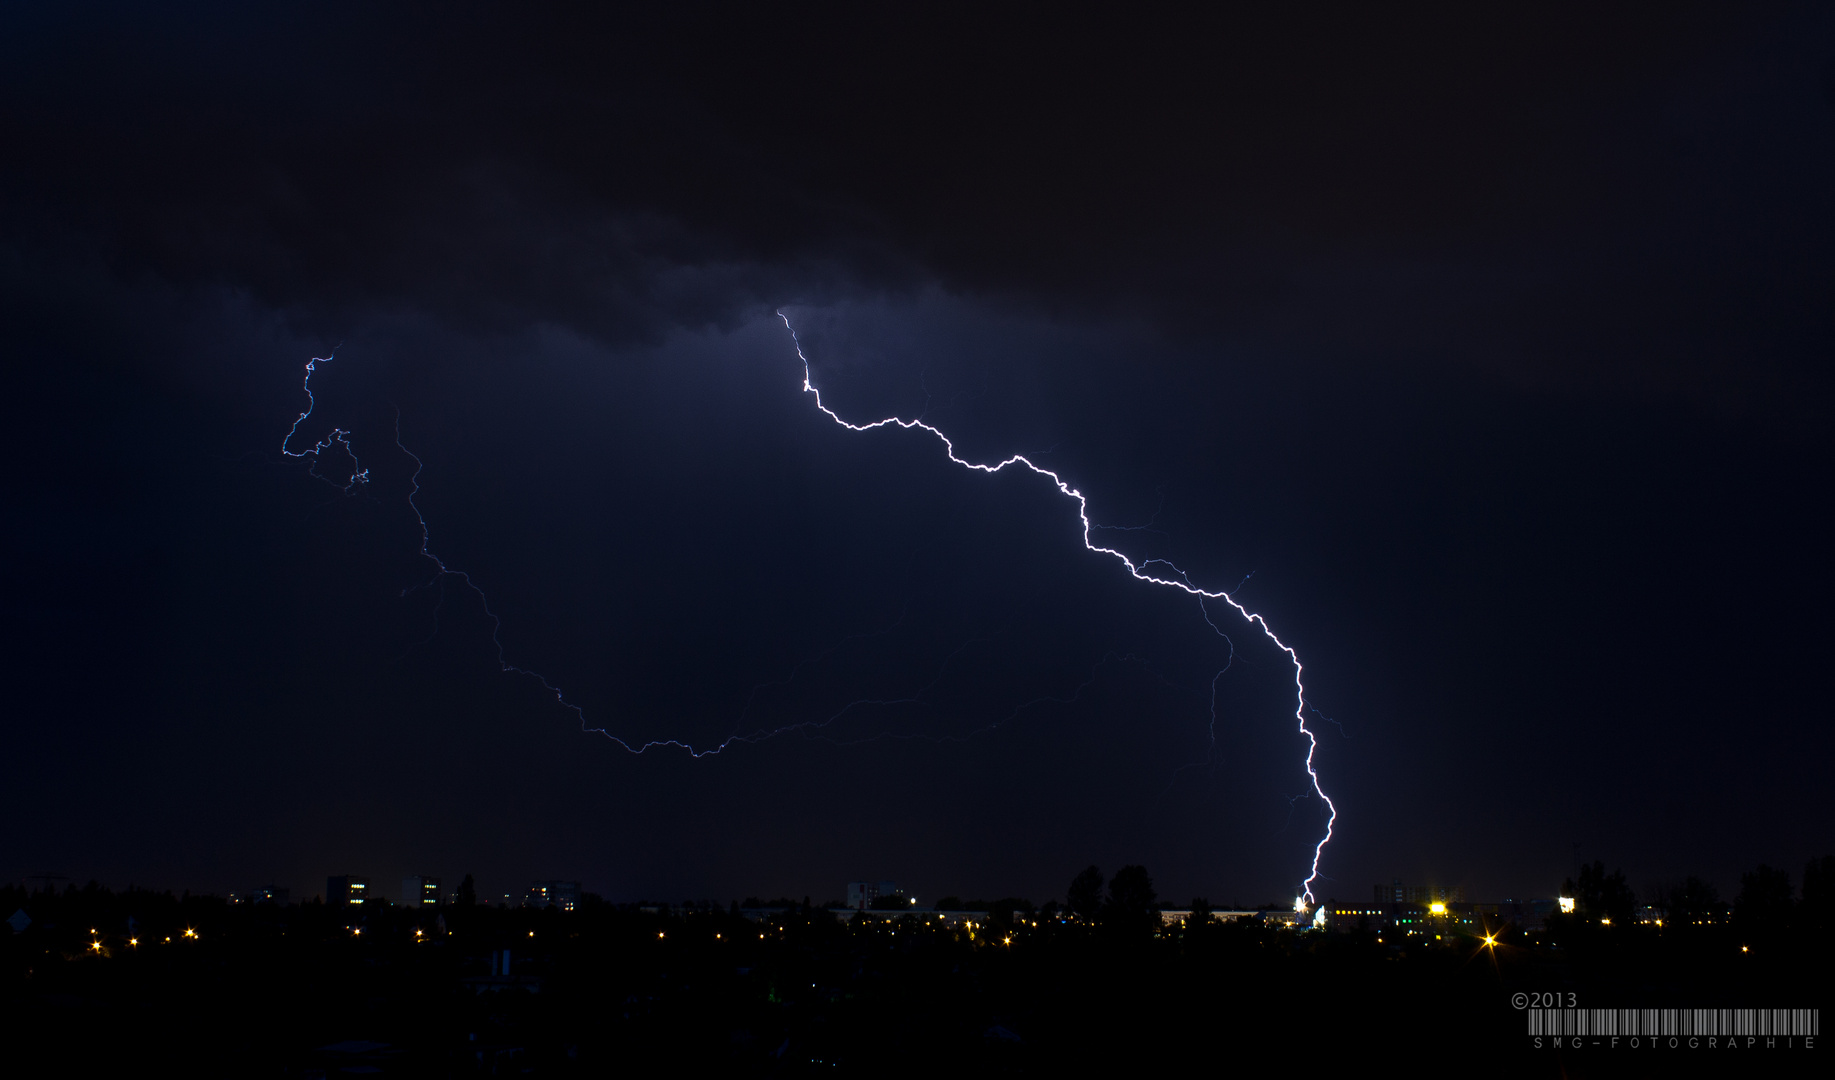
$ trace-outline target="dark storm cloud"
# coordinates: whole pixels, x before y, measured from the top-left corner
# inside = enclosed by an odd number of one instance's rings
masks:
[[[613,341],[734,320],[754,306],[937,283],[1066,315],[1139,313],[1201,337],[1246,340],[1340,362],[1474,367],[1515,378],[1790,401],[1779,389],[1813,376],[1826,359],[1832,121],[1826,17],[1775,7],[1538,5],[1507,9],[1453,4],[1397,9],[1352,5],[1285,6],[1264,12],[1115,8],[618,7],[561,5],[392,8],[322,5],[255,14],[230,5],[18,16],[8,66],[4,180],[13,243],[90,254],[121,276],[237,288],[309,325],[347,326],[355,309],[414,308],[461,325],[502,330],[555,320]]]
[[[1212,699],[1220,643],[1191,606],[1142,588],[1076,546],[1075,516],[1048,486],[961,474],[917,435],[851,436],[814,412],[774,307],[791,310],[829,402],[851,418],[924,412],[976,458],[1032,451],[1066,471],[1131,552],[1174,559],[1207,586],[1235,586],[1300,648],[1322,708],[1344,722],[1319,753],[1345,814],[1327,869],[1345,889],[1446,865],[1486,890],[1552,889],[1574,851],[1671,874],[1820,855],[1829,798],[1813,776],[1829,739],[1817,673],[1828,646],[1825,481],[1835,54],[1829,15],[1814,6],[1272,6],[1265,12],[1079,7],[321,5],[11,8],[0,34],[0,319],[8,325],[10,470],[1,651],[17,689],[1,811],[30,845],[19,866],[223,889],[426,859],[507,879],[577,873],[614,895],[826,890],[849,874],[911,873],[951,891],[1050,894],[1090,859],[1151,863],[1167,888],[1280,895],[1312,844],[1281,657],[1242,652]],[[621,735],[709,739],[935,683],[924,708],[849,714],[845,747],[790,738],[706,760],[619,754],[526,680],[504,676],[475,596],[427,589],[408,447],[438,552],[488,588],[511,660],[544,672]],[[299,408],[302,361],[344,345],[318,375],[315,425],[350,427],[373,485],[342,498],[275,449]],[[941,741],[1094,680],[1087,695],[965,744]]]

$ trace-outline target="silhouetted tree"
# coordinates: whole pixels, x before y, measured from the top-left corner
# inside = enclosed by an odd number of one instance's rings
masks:
[[[476,905],[476,892],[474,880],[472,875],[466,874],[459,885],[457,897],[457,904],[462,907],[472,907]]]
[[[1816,933],[1828,933],[1835,930],[1835,855],[1807,861],[1803,873],[1800,915],[1805,928]]]
[[[1664,898],[1664,902],[1671,926],[1685,930],[1700,922],[1716,917],[1720,913],[1721,906],[1717,890],[1710,884],[1691,875],[1681,885],[1671,887]]]
[[[1210,920],[1212,906],[1206,898],[1196,897],[1190,901],[1190,914],[1188,918],[1187,927],[1196,927],[1206,925]]]
[[[1788,872],[1762,864],[1752,871],[1742,875],[1742,889],[1735,903],[1735,919],[1742,933],[1755,940],[1772,940],[1788,929],[1792,913],[1792,891]]]
[[[1102,891],[1105,878],[1097,866],[1091,865],[1077,875],[1067,889],[1067,905],[1073,913],[1085,920],[1094,920],[1102,908]]]
[[[1149,874],[1143,866],[1130,865],[1119,868],[1109,885],[1109,897],[1104,909],[1104,921],[1126,932],[1153,931],[1160,922],[1156,897]]]
[[[1622,870],[1615,870],[1610,876],[1605,872],[1603,861],[1581,866],[1578,884],[1568,882],[1564,884],[1564,895],[1574,896],[1581,915],[1590,919],[1608,919],[1619,925],[1628,924],[1636,913],[1636,895],[1627,883]]]

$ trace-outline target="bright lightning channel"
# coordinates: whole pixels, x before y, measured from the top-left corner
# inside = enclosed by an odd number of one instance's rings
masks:
[[[1303,681],[1303,666],[1295,650],[1279,638],[1261,615],[1251,611],[1225,591],[1208,591],[1192,583],[1184,572],[1161,558],[1138,562],[1121,551],[1095,542],[1090,536],[1095,527],[1089,518],[1087,497],[1052,470],[1042,467],[1019,453],[993,464],[977,463],[958,456],[951,439],[938,428],[922,420],[891,417],[865,423],[851,423],[825,404],[811,377],[811,365],[786,314],[777,312],[789,333],[804,368],[803,390],[814,397],[817,408],[842,428],[861,433],[892,427],[927,432],[942,444],[950,461],[968,470],[992,475],[1017,465],[1050,481],[1064,497],[1076,501],[1084,545],[1089,551],[1116,559],[1132,577],[1144,582],[1183,591],[1201,601],[1220,600],[1233,607],[1244,620],[1260,629],[1293,663],[1296,694],[1295,720],[1299,731],[1309,742],[1304,764],[1313,788],[1329,810],[1325,833],[1316,844],[1308,877],[1302,883],[1298,903],[1309,907],[1316,902],[1311,886],[1319,877],[1322,854],[1333,835],[1337,809],[1323,789],[1314,763],[1319,739],[1305,722],[1308,709]],[[1147,569],[1156,565],[1163,566],[1178,576],[1169,578]]]
[[[330,362],[335,356],[335,352],[329,356],[310,358],[306,364],[302,387],[308,399],[307,408],[297,416],[280,448],[283,455],[295,458],[312,458],[308,471],[313,476],[335,486],[339,486],[347,495],[360,485],[369,483],[369,470],[362,466],[349,440],[350,432],[340,428],[334,428],[310,449],[296,452],[288,448],[300,425],[311,415],[317,404],[310,385],[313,373],[317,370],[317,365]],[[324,453],[335,444],[343,447],[352,461],[352,474],[342,485],[316,471]]]
[[[1113,557],[1137,580],[1186,592],[1198,600],[1207,623],[1228,641],[1210,617],[1204,601],[1220,600],[1233,607],[1244,620],[1258,628],[1293,663],[1296,694],[1295,721],[1309,744],[1304,764],[1314,790],[1329,809],[1325,832],[1315,846],[1311,867],[1296,903],[1310,908],[1316,901],[1310,886],[1319,878],[1323,851],[1332,838],[1337,809],[1322,788],[1315,766],[1318,738],[1307,725],[1303,666],[1295,650],[1280,639],[1260,614],[1248,610],[1227,591],[1210,591],[1193,584],[1185,572],[1163,559],[1136,561],[1119,550],[1092,541],[1091,532],[1099,527],[1088,518],[1088,498],[1054,472],[1017,453],[995,464],[974,463],[957,455],[952,441],[940,429],[923,421],[890,417],[862,424],[848,421],[826,405],[812,379],[810,363],[787,316],[778,311],[804,367],[803,391],[813,396],[818,409],[840,427],[862,433],[889,427],[925,431],[941,442],[950,461],[972,471],[991,475],[1017,465],[1048,480],[1077,505],[1084,546],[1091,552]],[[696,758],[718,754],[734,744],[755,744],[786,734],[828,728],[858,707],[912,705],[941,678],[941,670],[930,682],[902,697],[851,701],[823,720],[799,722],[745,734],[732,735],[706,750],[676,739],[653,739],[636,745],[601,727],[589,726],[583,709],[540,673],[508,662],[500,636],[501,620],[490,607],[488,597],[467,572],[448,566],[431,548],[431,528],[417,501],[424,462],[401,442],[399,415],[396,424],[396,445],[414,464],[408,501],[421,530],[420,555],[431,563],[435,572],[425,583],[402,591],[402,596],[455,579],[476,595],[492,626],[492,638],[501,672],[533,678],[560,705],[580,718],[583,731],[600,734],[631,754],[642,754],[651,749],[676,748]],[[309,450],[293,451],[289,444],[317,405],[309,383],[318,365],[334,359],[330,356],[309,359],[302,385],[308,399],[307,408],[297,416],[280,448],[285,457],[312,458],[311,474],[349,493],[370,481],[369,470],[361,465],[344,429],[334,428]],[[343,485],[317,472],[317,464],[335,443],[351,457],[352,473]],[[1010,716],[981,730],[995,728],[1037,704],[1075,700],[1087,687],[1087,682],[1066,699],[1042,698],[1022,704]],[[1213,678],[1211,719],[1214,739],[1216,682]],[[1163,577],[1148,568],[1161,565],[1177,577]]]

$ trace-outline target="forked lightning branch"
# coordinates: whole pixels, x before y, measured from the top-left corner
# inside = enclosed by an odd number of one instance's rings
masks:
[[[969,471],[991,475],[1017,466],[1050,482],[1060,494],[1075,503],[1086,550],[1115,560],[1132,578],[1151,585],[1179,590],[1199,601],[1224,601],[1290,659],[1294,670],[1294,721],[1308,748],[1303,762],[1312,788],[1328,810],[1324,832],[1314,847],[1307,877],[1300,884],[1295,909],[1306,912],[1317,903],[1311,886],[1319,879],[1323,851],[1332,838],[1337,808],[1323,790],[1315,764],[1318,739],[1305,720],[1308,709],[1301,662],[1295,650],[1278,637],[1261,614],[1249,610],[1226,591],[1201,589],[1180,569],[1163,559],[1139,560],[1117,549],[1093,541],[1087,496],[1056,473],[1017,453],[993,464],[973,462],[959,456],[951,439],[942,430],[922,420],[891,417],[860,423],[849,421],[825,404],[812,378],[811,365],[787,316],[779,312],[803,368],[803,391],[812,396],[818,410],[836,424],[852,432],[863,433],[890,428],[926,432],[941,444],[949,461]],[[629,752],[639,754],[654,748],[678,748],[697,758],[721,752],[731,745],[756,743],[788,733],[827,726],[841,714],[730,737],[706,749],[673,738],[632,744],[602,727],[588,726],[584,712],[541,674],[507,662],[498,634],[502,626],[483,593],[467,573],[449,567],[431,551],[428,525],[411,495],[409,500],[422,529],[421,554],[434,568],[426,587],[454,579],[477,595],[491,621],[501,671],[536,679],[560,705],[579,715],[584,730],[601,734]],[[313,458],[312,474],[347,492],[369,481],[369,472],[359,464],[347,430],[334,428],[310,449],[295,452],[289,444],[316,405],[309,382],[318,365],[332,358],[324,357],[307,362],[304,385],[308,406],[295,420],[280,448],[285,456]],[[336,445],[352,458],[352,475],[341,484],[316,470],[322,454]],[[397,434],[397,446],[414,461],[414,493],[418,493],[421,461],[403,446]]]

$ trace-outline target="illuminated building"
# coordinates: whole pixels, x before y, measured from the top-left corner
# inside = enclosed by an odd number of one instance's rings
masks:
[[[531,883],[523,902],[526,907],[543,908],[554,907],[564,911],[574,911],[579,903],[582,890],[579,881],[550,880]]]
[[[432,907],[437,905],[441,900],[440,878],[423,876],[411,876],[402,879],[400,898],[400,905],[407,907]]]
[[[1447,887],[1435,885],[1415,886],[1405,886],[1399,879],[1388,885],[1375,885],[1374,890],[1374,901],[1377,905],[1400,904],[1427,906],[1434,903],[1456,904],[1463,900],[1462,888],[1456,887]]]
[[[1279,920],[1285,919],[1288,913],[1282,912],[1265,912],[1254,910],[1212,910],[1207,913],[1207,920],[1214,923],[1233,922],[1246,919],[1251,921],[1262,919],[1267,915]],[[1189,922],[1194,913],[1188,909],[1161,909],[1160,914],[1163,927],[1182,926]]]
[[[1527,929],[1539,928],[1556,907],[1554,899],[1520,901],[1514,900],[1472,902],[1454,899],[1420,902],[1396,902],[1384,900],[1361,904],[1330,901],[1325,905],[1327,928],[1349,931],[1361,925],[1373,930],[1395,929],[1434,933],[1444,932],[1449,929],[1459,932],[1495,931],[1508,924]],[[1424,889],[1407,891],[1415,895],[1433,895]],[[1394,891],[1378,886],[1379,894],[1394,895]],[[1456,895],[1459,889],[1439,891]]]
[[[847,906],[856,910],[866,910],[871,906],[872,901],[881,897],[902,895],[902,891],[891,881],[872,882],[858,881],[847,883]]]
[[[326,902],[333,907],[361,907],[372,897],[369,892],[370,882],[367,877],[352,875],[328,877],[326,895]]]

